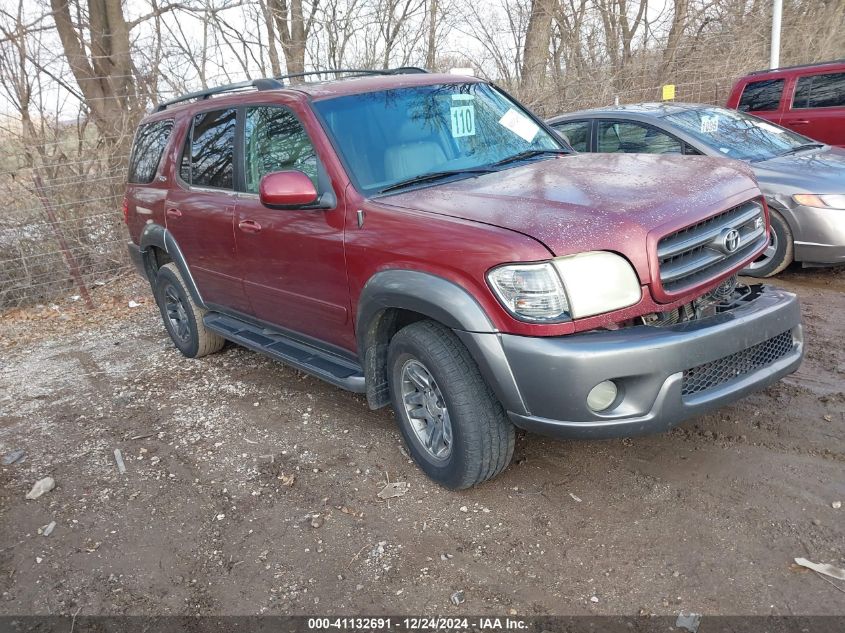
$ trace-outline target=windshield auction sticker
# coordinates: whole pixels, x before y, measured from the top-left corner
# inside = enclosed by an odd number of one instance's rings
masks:
[[[719,123],[719,119],[718,115],[704,115],[701,117],[700,128],[700,133],[713,135],[718,132]]]
[[[516,134],[528,142],[532,142],[540,128],[532,121],[511,107],[499,120],[499,124]]]
[[[453,104],[450,110],[451,120],[451,135],[455,138],[474,136],[476,132],[475,125],[475,110],[473,102],[474,97],[471,95],[457,94],[452,96]]]

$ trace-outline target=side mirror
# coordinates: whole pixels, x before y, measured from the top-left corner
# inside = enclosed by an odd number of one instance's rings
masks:
[[[302,172],[297,170],[290,170],[270,173],[262,177],[259,186],[259,197],[262,204],[271,208],[295,208],[313,204],[317,201],[318,195],[312,180]]]

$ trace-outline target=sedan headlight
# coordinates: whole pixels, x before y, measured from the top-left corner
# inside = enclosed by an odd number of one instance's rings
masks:
[[[512,315],[521,320],[540,323],[554,323],[601,314],[633,305],[641,299],[641,288],[633,269],[624,257],[600,250],[569,256],[556,258],[548,262],[532,264],[511,264],[492,269],[488,274],[489,283],[500,302]]]
[[[797,203],[806,206],[822,208],[829,208],[845,210],[845,194],[796,194],[792,197]]]

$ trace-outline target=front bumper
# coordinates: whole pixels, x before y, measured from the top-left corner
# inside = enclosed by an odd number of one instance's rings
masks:
[[[513,423],[526,430],[559,437],[584,438],[607,438],[665,431],[685,419],[726,404],[765,387],[797,369],[803,357],[803,336],[798,299],[794,294],[763,285],[756,295],[730,310],[709,318],[664,327],[642,326],[557,337],[525,337],[498,334],[458,333],[479,361],[483,373],[504,404]],[[610,409],[597,413],[588,408],[585,401],[592,387],[605,380],[614,380],[620,393]]]
[[[809,264],[845,264],[845,211],[838,209],[826,209],[804,206],[797,206],[792,210],[797,226],[794,231],[794,259]]]

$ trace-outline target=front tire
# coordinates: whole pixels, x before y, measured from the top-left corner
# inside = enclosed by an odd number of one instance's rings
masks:
[[[171,262],[161,267],[156,275],[155,294],[164,324],[174,344],[188,358],[199,358],[218,351],[225,345],[225,339],[205,327],[202,319],[208,311],[198,306],[193,300],[175,264]]]
[[[392,404],[403,438],[413,459],[431,479],[448,488],[465,489],[494,477],[504,470],[512,459],[515,441],[515,430],[495,395],[485,381],[470,354],[460,341],[448,328],[431,321],[420,321],[403,328],[391,340],[388,356],[389,383]]]
[[[771,229],[769,246],[758,259],[751,263],[749,267],[743,270],[741,274],[759,278],[770,277],[779,273],[789,266],[792,262],[794,257],[794,248],[792,232],[784,217],[770,207],[770,223]]]

